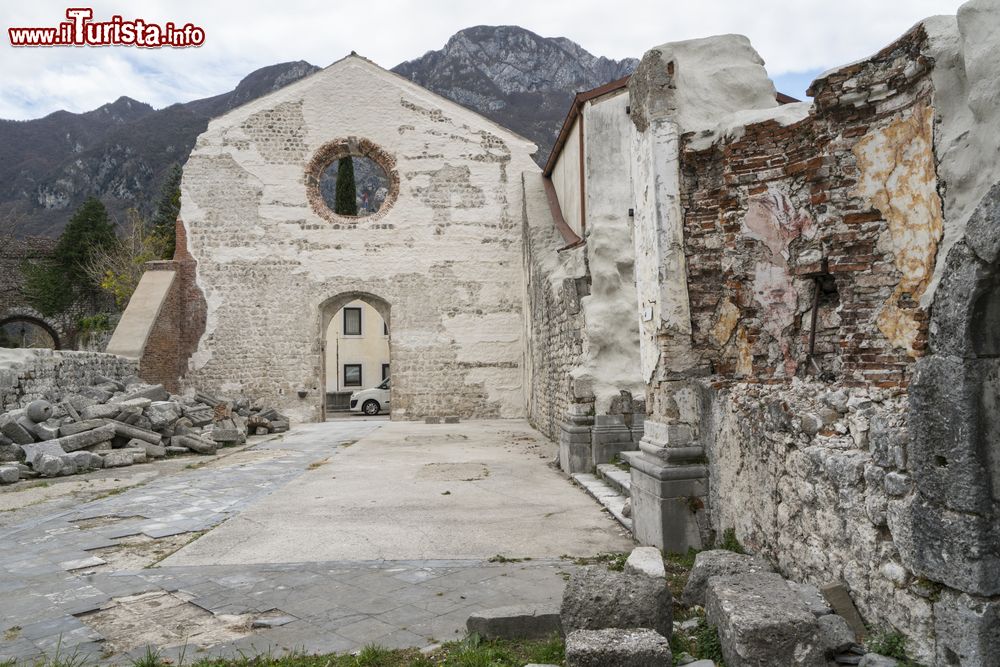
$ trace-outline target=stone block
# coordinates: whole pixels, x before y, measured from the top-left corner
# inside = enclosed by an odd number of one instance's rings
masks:
[[[469,616],[466,623],[468,632],[489,639],[528,639],[543,638],[561,634],[560,611],[554,606],[514,605],[480,611]]]
[[[648,576],[660,581],[664,581],[666,576],[665,568],[661,552],[656,547],[636,547],[631,553],[626,561],[624,568],[626,572]]]
[[[867,633],[866,626],[851,597],[847,585],[842,582],[834,582],[821,587],[820,592],[835,613],[844,618],[854,632],[856,640],[862,641]]]
[[[286,420],[275,420],[271,422],[272,426],[272,431],[275,433],[280,433],[289,431],[290,426],[289,422]]]
[[[0,462],[17,462],[24,461],[26,456],[22,447],[15,443],[9,441],[3,444],[0,444]]]
[[[116,404],[95,404],[84,408],[79,412],[83,420],[99,419],[110,419],[116,417],[121,410],[120,406]]]
[[[898,667],[899,664],[897,660],[889,657],[873,653],[869,653],[862,656],[858,664],[861,667]]]
[[[566,667],[664,667],[672,664],[672,657],[668,639],[655,631],[648,629],[624,629],[613,628],[594,630],[575,630],[566,637]]]
[[[213,441],[220,443],[235,444],[239,442],[241,434],[236,428],[219,428],[218,425],[210,431],[210,436]]]
[[[818,588],[810,584],[787,581],[788,586],[799,595],[799,597],[810,611],[817,617],[830,614],[833,614],[833,610],[826,601]]]
[[[48,454],[41,454],[34,459],[31,464],[34,471],[45,477],[53,477],[57,476],[62,472],[64,464],[61,457]]]
[[[46,455],[60,457],[68,453],[55,441],[45,441],[47,442],[35,443],[21,446],[25,456],[24,461],[30,465],[34,466],[35,460],[41,456]]]
[[[35,442],[33,435],[14,420],[7,418],[0,418],[4,420],[0,424],[0,431],[5,436],[18,445],[27,445]]]
[[[186,447],[177,445],[171,445],[165,446],[164,448],[168,456],[177,455],[183,455],[192,453],[192,451]],[[171,438],[171,443],[173,440]]]
[[[130,440],[137,439],[154,444],[160,444],[162,439],[162,435],[153,431],[148,431],[132,425],[117,421],[111,420],[106,423],[113,427],[116,436]]]
[[[54,420],[38,423],[31,423],[27,418],[25,421],[32,426],[29,429],[26,423],[21,425],[31,431],[38,440],[45,441],[56,439],[60,436],[60,426],[58,422]]]
[[[836,655],[858,646],[855,640],[854,632],[845,619],[837,614],[828,614],[817,617],[818,630],[817,635],[818,647],[826,659],[830,660]]]
[[[697,605],[704,606],[706,590],[710,577],[720,576],[753,574],[764,572],[773,572],[773,567],[767,562],[749,555],[741,554],[725,550],[709,550],[698,553],[682,595],[682,600],[685,605],[690,606]]]
[[[438,417],[430,416],[425,418],[425,423],[428,424],[439,424],[440,422],[440,418]]]
[[[129,444],[129,448],[142,446],[145,451],[147,458],[162,458],[166,456],[166,448],[160,444],[154,444],[139,440],[132,440]]]
[[[36,423],[44,422],[52,417],[53,409],[52,405],[48,401],[42,400],[36,400],[28,404],[26,408],[26,414],[29,419]]]
[[[151,403],[143,412],[143,413],[150,422],[152,430],[161,430],[171,425],[179,419],[182,415],[188,416],[188,412],[183,410],[183,407],[173,402],[165,401],[159,401]],[[207,411],[207,420],[201,422],[200,426],[211,422],[211,412]]]
[[[88,447],[92,445],[112,439],[115,435],[115,425],[109,423],[94,429],[56,439],[49,442],[59,444],[65,452],[69,452]]]
[[[201,454],[211,455],[216,453],[218,445],[214,442],[205,439],[195,435],[180,435],[174,436],[171,440],[171,445],[176,446],[184,447],[191,451]]]
[[[779,574],[770,572],[709,577],[705,598],[706,620],[717,628],[726,664],[735,667],[770,667],[777,664],[798,667],[826,667],[826,660],[818,642],[818,622]]]
[[[72,422],[64,424],[60,427],[60,436],[63,437],[73,435],[97,428],[105,424],[104,420],[98,419],[93,419],[84,421]]]
[[[79,450],[67,454],[63,456],[64,463],[69,460],[74,465],[77,471],[100,468],[103,467],[103,459],[100,455],[84,450]]]
[[[132,391],[114,399],[114,402],[119,403],[139,398],[146,398],[154,402],[161,401],[167,401],[169,398],[169,393],[161,384],[157,384]]]
[[[108,468],[129,466],[133,464],[134,460],[133,455],[133,450],[119,449],[117,450],[112,450],[101,453],[104,463],[104,467]]]
[[[444,424],[456,424],[460,422],[460,418],[457,416],[444,416]]]
[[[1000,650],[1000,600],[975,597],[945,588],[933,606],[937,657],[936,664],[981,667],[996,665]]]
[[[630,465],[633,532],[635,539],[641,544],[654,546],[671,553],[686,553],[689,548],[701,549],[703,545],[700,517],[704,512],[708,490],[707,469],[702,465],[686,465],[682,466],[666,465],[646,454],[628,455]]]
[[[0,484],[11,484],[17,482],[20,478],[20,468],[15,464],[13,465],[0,465]]]
[[[582,629],[593,630],[607,628],[650,628],[669,638],[672,631],[672,596],[664,580],[655,580],[647,576],[607,570],[603,565],[581,569],[572,575],[564,591],[561,608],[561,622],[566,633]]]
[[[270,431],[267,427],[259,426],[254,429],[254,434],[258,436],[263,436],[268,435]]]

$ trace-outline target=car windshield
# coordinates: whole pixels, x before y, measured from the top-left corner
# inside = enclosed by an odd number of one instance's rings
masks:
[[[387,378],[384,382],[379,385],[378,385],[377,389],[389,390],[390,386],[390,380],[388,379]]]

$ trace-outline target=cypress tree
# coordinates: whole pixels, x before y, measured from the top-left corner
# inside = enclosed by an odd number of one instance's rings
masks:
[[[358,216],[356,186],[352,157],[348,156],[339,160],[337,176],[335,206],[334,212],[339,215],[352,216]]]

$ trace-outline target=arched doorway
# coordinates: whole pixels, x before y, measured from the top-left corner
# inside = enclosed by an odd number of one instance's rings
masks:
[[[390,336],[390,304],[382,298],[366,292],[350,291],[330,298],[320,306],[321,414],[326,416],[348,412],[353,408],[366,414],[388,414],[390,407],[388,391],[391,353]],[[365,392],[365,400],[352,407],[350,397],[356,392]]]
[[[50,325],[42,319],[27,315],[15,314],[0,318],[0,347],[11,348],[32,348],[61,349],[61,343],[59,333]]]

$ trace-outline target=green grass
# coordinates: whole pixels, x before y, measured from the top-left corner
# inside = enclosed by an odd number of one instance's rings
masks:
[[[746,554],[745,550],[736,537],[734,528],[729,528],[724,531],[722,542],[716,546],[720,549],[728,550],[740,554]]]
[[[869,651],[898,660],[900,667],[920,667],[919,663],[910,658],[907,652],[907,640],[903,634],[894,630],[883,630],[872,635],[866,643],[866,647]]]
[[[698,550],[690,548],[685,554],[667,554],[664,559],[667,583],[675,602],[675,617],[683,617],[686,612],[680,605],[679,601],[685,587],[696,557]]]
[[[164,658],[157,649],[147,646],[144,653],[130,662],[131,667],[521,667],[528,663],[562,664],[565,658],[563,639],[557,636],[541,640],[488,640],[472,635],[460,641],[447,642],[426,655],[417,649],[390,649],[374,644],[367,645],[354,654],[327,654],[311,655],[299,652],[279,656],[268,653],[252,655],[243,654],[233,658],[205,658],[189,662],[183,658],[175,663]],[[96,667],[97,661],[78,656],[61,654],[58,650],[54,656],[26,664],[30,667]],[[0,661],[0,667],[24,667],[12,660]]]
[[[566,555],[560,557],[564,559],[571,560],[576,565],[583,566],[604,563],[610,571],[623,571],[625,563],[630,553],[624,553],[610,552],[596,555],[592,557],[573,557]]]

